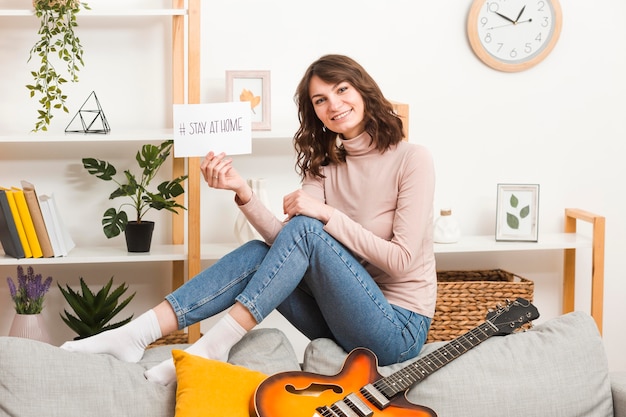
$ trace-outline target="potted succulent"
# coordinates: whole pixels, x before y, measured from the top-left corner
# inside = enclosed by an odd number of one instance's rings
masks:
[[[16,315],[14,319],[9,332],[9,336],[25,337],[42,341],[49,342],[49,337],[41,315],[43,308],[44,298],[50,287],[52,282],[52,276],[42,281],[42,274],[35,274],[33,268],[29,266],[25,275],[23,266],[17,266],[17,284],[8,276],[7,281],[10,294],[15,306]]]
[[[84,167],[89,173],[105,181],[114,181],[118,187],[110,194],[109,199],[114,199],[120,197],[129,197],[132,202],[123,204],[118,208],[109,208],[104,213],[102,221],[104,234],[109,238],[117,237],[123,230],[126,235],[127,247],[129,252],[146,252],[150,250],[151,239],[154,222],[144,220],[145,214],[151,209],[160,210],[164,209],[178,214],[177,208],[187,209],[177,202],[176,198],[184,193],[182,182],[187,179],[187,175],[180,176],[170,181],[161,182],[152,192],[148,188],[155,176],[172,151],[173,141],[169,140],[158,145],[146,144],[136,154],[137,163],[142,172],[138,177],[129,170],[124,171],[124,177],[120,180],[114,178],[118,170],[109,162],[93,158],[83,158],[82,162]],[[129,206],[133,209],[135,220],[129,221],[127,213],[121,209],[125,206]],[[136,233],[143,233],[142,237],[137,238]]]
[[[136,293],[134,293],[120,303],[119,299],[127,291],[128,287],[124,283],[120,285],[111,292],[113,281],[113,277],[109,280],[107,284],[95,293],[89,288],[82,277],[80,277],[80,292],[74,290],[67,285],[65,289],[61,285],[57,284],[64,297],[72,309],[74,314],[64,310],[65,316],[60,315],[64,322],[74,331],[79,335],[75,339],[85,338],[101,332],[119,327],[131,321],[133,315],[117,323],[108,324],[123,308],[127,306],[134,297]]]
[[[61,64],[66,67],[68,78],[73,82],[77,82],[80,66],[84,66],[83,57],[83,48],[74,30],[77,26],[76,14],[81,10],[81,0],[33,0],[35,15],[40,19],[40,27],[38,33],[40,37],[30,51],[28,62],[36,55],[40,58],[40,65],[36,71],[31,71],[35,83],[26,86],[30,91],[31,98],[38,94],[42,95],[39,101],[41,108],[38,112],[38,117],[33,131],[46,130],[53,116],[52,112],[56,109],[61,109],[67,113],[69,112],[65,104],[67,97],[62,91],[62,87],[67,81],[62,72],[54,64]],[[83,3],[82,7],[89,9],[88,5]]]

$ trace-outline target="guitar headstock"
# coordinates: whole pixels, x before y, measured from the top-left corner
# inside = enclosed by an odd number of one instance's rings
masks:
[[[489,322],[499,330],[495,334],[503,335],[510,334],[524,325],[539,317],[539,313],[536,307],[529,301],[523,298],[518,298],[514,301],[508,301],[506,305],[500,306],[494,311],[489,312],[487,315],[487,321]]]

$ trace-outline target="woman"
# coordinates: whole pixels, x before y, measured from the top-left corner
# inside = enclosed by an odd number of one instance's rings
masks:
[[[225,155],[209,152],[201,164],[202,175],[210,187],[234,191],[236,203],[265,240],[248,242],[232,252],[166,297],[164,301],[125,326],[80,341],[68,342],[61,347],[73,351],[108,353],[127,361],[139,361],[147,345],[162,336],[229,309],[227,313],[202,337],[187,349],[191,354],[226,361],[231,347],[276,308],[308,338],[332,338],[348,352],[356,347],[367,347],[377,355],[382,366],[417,356],[426,338],[436,302],[436,277],[432,238],[434,171],[431,156],[423,147],[403,141],[402,123],[369,74],[355,60],[339,55],[326,55],[310,65],[297,88],[295,97],[301,124],[294,137],[297,154],[297,170],[302,178],[302,188],[284,197],[283,208],[286,218],[281,221],[265,208]],[[171,359],[147,371],[146,378],[166,385],[175,380],[175,368]]]

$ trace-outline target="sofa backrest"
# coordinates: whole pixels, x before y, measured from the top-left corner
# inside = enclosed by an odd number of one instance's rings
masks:
[[[453,361],[410,389],[407,396],[412,403],[430,407],[441,417],[535,416],[540,417],[613,417],[613,408],[607,360],[603,344],[594,321],[587,313],[575,312],[549,320],[527,331],[502,337],[493,337]],[[346,354],[329,339],[319,339],[311,343],[306,351],[303,365],[305,371],[333,375],[339,372]],[[384,377],[412,362],[412,361],[380,368],[380,372]],[[430,353],[446,342],[426,344],[420,356]]]

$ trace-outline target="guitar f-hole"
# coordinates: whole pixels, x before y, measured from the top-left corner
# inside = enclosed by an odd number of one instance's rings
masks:
[[[343,393],[343,389],[340,385],[333,384],[313,383],[304,388],[296,388],[293,384],[288,384],[285,386],[285,390],[290,393],[296,395],[311,396],[318,397],[324,393],[325,391],[332,390],[334,393],[339,394]]]

